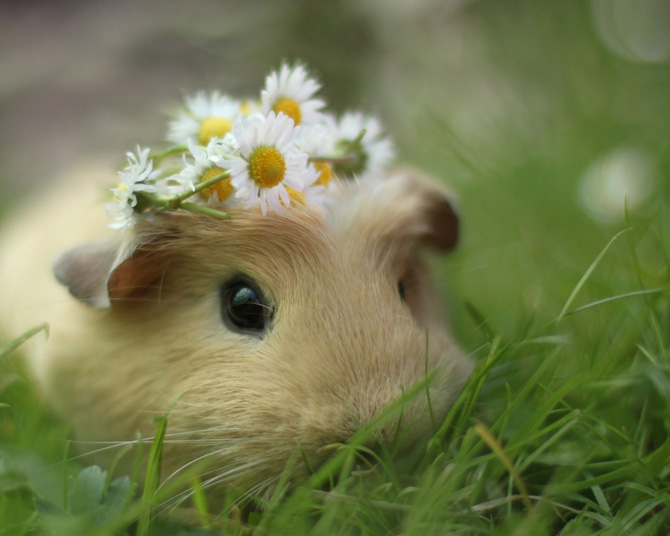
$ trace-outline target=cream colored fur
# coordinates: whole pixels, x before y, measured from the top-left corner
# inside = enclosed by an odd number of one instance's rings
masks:
[[[346,184],[325,215],[321,211],[300,207],[264,217],[254,210],[232,210],[229,222],[183,212],[160,215],[151,223],[137,226],[133,238],[135,253],[118,267],[110,283],[111,308],[98,310],[73,297],[52,277],[51,266],[60,253],[85,242],[110,239],[109,250],[115,248],[119,233],[108,229],[100,204],[100,183],[110,179],[82,170],[9,226],[0,247],[0,319],[5,336],[14,336],[46,320],[52,328],[48,341],[39,335],[27,348],[30,367],[47,401],[63,418],[73,422],[76,438],[89,451],[102,445],[85,443],[135,440],[138,429],[145,438],[154,435],[153,417],[173,406],[165,446],[165,476],[200,456],[210,457],[211,484],[234,482],[247,487],[270,485],[299,446],[313,463],[320,462],[324,445],[345,441],[403,392],[425,376],[426,367],[437,372],[430,386],[432,408],[439,423],[471,370],[471,364],[453,341],[445,325],[419,254],[426,244],[445,248],[443,234],[452,232],[453,216],[443,191],[407,169],[371,185]],[[273,325],[262,339],[233,333],[221,322],[219,287],[236,274],[245,274],[260,285],[275,309]],[[431,425],[425,394],[405,408],[402,419],[410,437],[422,437]],[[397,428],[396,420],[376,432],[376,441],[392,440]],[[397,284],[402,278],[408,291],[405,303],[400,299]]]

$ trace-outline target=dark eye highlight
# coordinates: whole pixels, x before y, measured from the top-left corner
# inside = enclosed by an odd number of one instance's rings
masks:
[[[272,319],[273,309],[267,304],[267,300],[255,284],[245,279],[235,278],[221,287],[221,315],[223,321],[231,330],[247,334],[262,335]]]

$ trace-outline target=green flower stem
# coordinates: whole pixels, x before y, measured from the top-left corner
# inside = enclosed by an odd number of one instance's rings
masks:
[[[367,129],[362,129],[359,134],[355,139],[351,140],[346,148],[345,153],[355,153],[357,149],[361,146],[363,138],[367,132]]]
[[[336,165],[339,164],[352,164],[356,162],[357,157],[355,153],[351,153],[336,157],[320,156],[309,157],[309,162],[324,162]]]
[[[362,129],[356,138],[347,142],[345,147],[343,148],[341,156],[317,156],[309,157],[309,161],[314,162],[325,162],[334,165],[355,166],[358,162],[358,158],[363,138],[368,130]]]
[[[136,213],[141,213],[151,209],[172,210],[181,208],[192,212],[204,214],[220,219],[230,219],[227,213],[185,201],[189,198],[201,191],[229,177],[231,171],[225,171],[195,186],[194,190],[172,198],[166,199],[156,195],[144,192],[136,192],[137,204],[134,208]]]
[[[137,203],[133,209],[135,213],[140,214],[146,211],[156,207],[165,209],[168,208],[167,203],[169,200],[162,199],[159,197],[153,194],[145,192],[135,192]]]
[[[226,171],[196,185],[194,190],[173,198],[167,200],[167,207],[165,208],[174,209],[179,208],[185,200],[191,197],[197,193],[229,177],[231,172],[230,171]]]
[[[149,154],[149,158],[153,159],[155,164],[157,165],[164,159],[173,155],[178,154],[184,153],[188,151],[188,146],[175,146],[161,153],[150,155]]]
[[[204,206],[189,202],[185,202],[180,205],[180,208],[196,213],[204,214],[219,219],[225,220],[230,219],[230,215],[224,212]]]

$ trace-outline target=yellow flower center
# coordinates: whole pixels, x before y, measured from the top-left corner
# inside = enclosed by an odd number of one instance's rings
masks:
[[[291,200],[295,203],[297,203],[303,205],[305,204],[305,193],[303,192],[299,192],[294,190],[289,187],[285,187],[289,195]],[[280,200],[283,206],[285,204]]]
[[[231,131],[233,122],[229,119],[221,117],[211,117],[202,121],[200,131],[198,135],[198,139],[202,145],[207,145],[211,139],[215,137],[222,138]]]
[[[219,201],[222,202],[230,198],[234,191],[234,188],[231,183],[231,177],[228,177],[202,190],[202,194],[209,199],[216,193]],[[204,172],[200,178],[201,182],[211,179],[220,174],[225,172],[226,170],[217,167],[213,167]]]
[[[266,188],[270,188],[279,184],[284,178],[286,170],[286,164],[283,156],[279,150],[271,146],[261,146],[254,150],[250,156],[248,162],[248,172],[250,177],[259,187]]]
[[[123,202],[127,200],[128,196],[123,193],[124,192],[128,192],[128,189],[124,183],[119,183],[116,187],[116,191],[113,192],[113,200],[121,202]]]
[[[288,98],[281,98],[275,102],[272,109],[277,115],[281,112],[290,117],[294,121],[295,125],[299,125],[301,121],[301,111],[300,106],[295,100]]]
[[[313,162],[314,166],[319,173],[319,177],[315,184],[321,185],[327,187],[332,179],[332,167],[329,163],[325,162]]]
[[[245,116],[248,116],[252,110],[252,102],[248,100],[247,100],[240,102],[240,109],[241,113]]]

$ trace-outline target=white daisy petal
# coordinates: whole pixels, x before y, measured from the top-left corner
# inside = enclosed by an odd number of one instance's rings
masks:
[[[303,190],[304,186],[304,182],[298,178],[294,176],[289,176],[285,179],[284,183],[293,190],[298,191],[298,192]]]
[[[261,211],[264,216],[267,215],[268,209],[268,201],[267,197],[268,193],[266,192],[261,192],[259,195],[258,200],[260,205]],[[254,203],[253,199],[249,202]],[[252,203],[249,207],[249,208],[254,205]]]
[[[242,116],[240,102],[222,94],[218,91],[214,91],[208,94],[201,91],[192,96],[185,98],[185,108],[179,112],[177,118],[169,123],[167,140],[178,145],[186,145],[188,140],[197,141],[205,145],[213,137],[223,137],[237,118]]]
[[[315,93],[320,89],[321,85],[315,80],[311,78],[305,68],[300,65],[291,68],[286,64],[282,64],[278,74],[275,70],[266,79],[265,87],[261,92],[261,110],[264,115],[268,115],[272,111],[283,112],[291,117],[296,124],[313,124],[319,121],[321,116],[320,110],[326,103],[322,100],[313,98]]]
[[[281,214],[284,210],[286,208],[291,206],[291,199],[285,189],[280,186],[272,190],[268,191],[268,202],[272,208],[277,214]],[[284,204],[281,197],[284,193],[286,197],[286,204]]]
[[[137,197],[134,192],[163,193],[162,188],[156,185],[157,180],[160,175],[160,170],[153,170],[153,161],[148,158],[151,149],[142,149],[138,146],[135,153],[127,152],[128,166],[118,173],[122,183],[117,187],[111,189],[113,196],[112,202],[104,204],[105,212],[114,220],[108,225],[113,228],[132,228],[135,224],[136,215],[133,209],[137,206]]]
[[[289,194],[286,189],[282,185],[278,186],[276,190],[282,206],[286,207],[290,206],[291,200]]]
[[[306,182],[313,183],[317,172],[308,164],[308,154],[300,151],[293,141],[299,131],[291,118],[281,113],[270,112],[267,117],[257,116],[247,120],[243,119],[234,124],[232,134],[240,148],[236,155],[222,156],[218,165],[231,171],[232,183],[237,191],[237,196],[246,200],[249,207],[259,204],[262,212],[266,214],[269,210],[279,213],[291,204],[290,194],[287,188],[297,192],[302,191]]]

